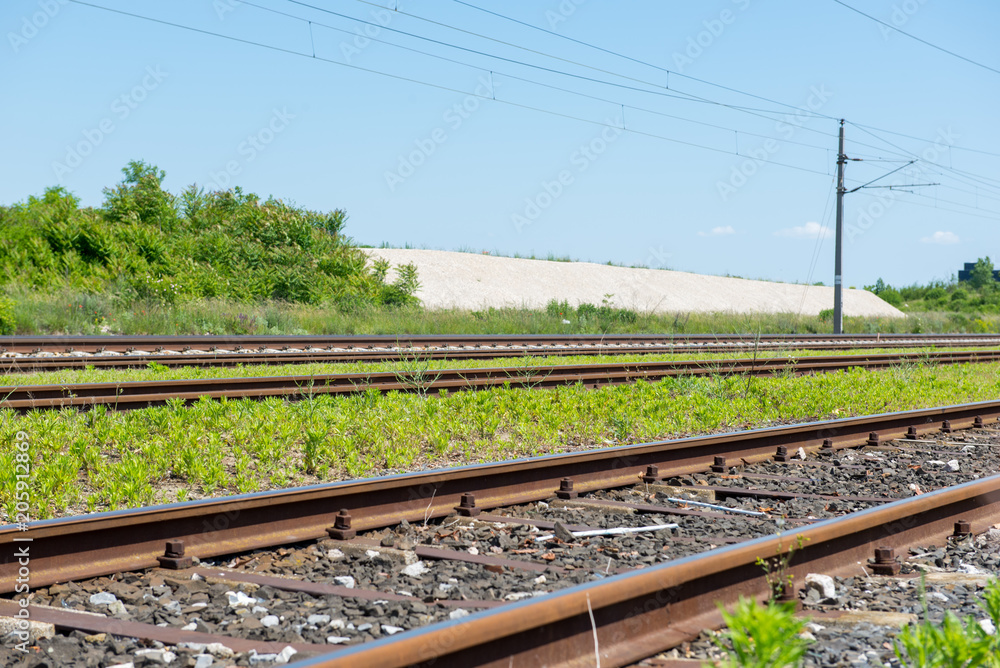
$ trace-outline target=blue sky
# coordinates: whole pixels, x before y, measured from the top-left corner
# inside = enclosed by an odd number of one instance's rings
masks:
[[[845,284],[859,287],[881,277],[894,285],[946,278],[980,255],[1000,256],[1000,137],[996,128],[1000,75],[931,48],[827,0],[714,0],[706,2],[567,0],[383,0],[253,0],[253,6],[234,0],[91,0],[94,4],[199,29],[193,32],[63,0],[5,0],[0,7],[0,72],[8,102],[0,108],[4,131],[0,203],[9,204],[61,184],[95,207],[129,160],[142,159],[167,171],[166,187],[176,194],[193,182],[210,189],[238,186],[317,210],[347,209],[349,234],[361,243],[558,256],[768,279],[832,284],[834,182],[838,118],[848,119],[846,152],[849,189],[918,158],[917,162],[875,184],[941,183],[908,191],[871,188],[846,196]],[[1000,25],[1000,5],[986,1],[845,0],[860,11],[967,58],[1000,70],[995,26]]]

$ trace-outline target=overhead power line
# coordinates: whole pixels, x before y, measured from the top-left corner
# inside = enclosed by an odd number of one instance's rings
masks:
[[[307,52],[303,52],[245,39],[156,18],[91,3],[83,0],[66,0],[75,4],[204,35],[256,47],[378,75],[486,100],[492,100],[502,104],[517,107],[602,127],[608,127],[607,123],[579,117],[533,106],[467,91],[347,63],[343,63]],[[621,126],[621,131],[727,155],[746,157],[738,152],[686,141]],[[799,171],[828,177],[826,172],[811,169],[760,157],[754,157],[754,161],[773,164]]]
[[[484,8],[463,0],[453,0],[453,2],[528,28],[632,62],[643,65],[668,74],[749,97],[792,109],[799,109],[793,105],[692,76],[686,75],[599,45],[573,38],[509,16]],[[993,152],[956,145],[952,145],[951,149],[973,152],[1000,158],[1000,153]],[[926,142],[926,139],[889,130],[868,126],[862,126],[915,140]],[[835,121],[836,117],[814,112],[813,115]],[[375,5],[367,0],[356,0],[366,4]],[[405,14],[415,18],[422,18],[412,14]],[[831,133],[824,133],[831,137],[837,136]]]
[[[1000,75],[1000,70],[956,53],[928,41],[906,32],[897,27],[887,23],[877,18],[859,10],[846,3],[841,0],[833,0],[833,2],[842,6],[875,22],[923,44],[937,50],[976,66]]]

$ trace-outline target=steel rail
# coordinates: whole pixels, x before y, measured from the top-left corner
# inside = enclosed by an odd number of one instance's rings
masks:
[[[461,502],[463,494],[473,493],[477,508],[487,509],[550,499],[566,482],[577,493],[632,485],[655,470],[660,478],[708,469],[716,457],[753,462],[769,459],[779,446],[814,450],[829,440],[834,448],[857,446],[876,438],[900,438],[912,427],[917,435],[937,432],[948,419],[951,428],[963,428],[1000,418],[1000,400],[666,441],[338,483],[34,522],[24,532],[17,525],[0,527],[0,594],[14,590],[19,566],[15,552],[20,540],[30,539],[32,587],[157,566],[167,540],[183,540],[188,555],[205,558],[325,537],[328,529],[338,523],[339,510],[348,508],[352,530],[367,530],[449,515]]]
[[[133,409],[164,404],[171,400],[193,402],[201,399],[289,397],[298,398],[330,394],[355,394],[370,390],[430,393],[498,387],[550,387],[581,384],[589,388],[683,375],[770,375],[782,373],[813,373],[858,368],[878,369],[905,363],[931,363],[935,364],[980,363],[1000,360],[1000,351],[971,351],[932,351],[931,352],[824,356],[797,358],[741,358],[522,367],[499,367],[443,370],[372,372],[337,374],[128,382],[55,384],[0,387],[0,406],[17,410],[48,409],[102,405],[115,409]]]
[[[134,353],[97,353],[84,356],[22,357],[0,358],[0,374],[8,374],[73,369],[123,369],[148,367],[153,363],[172,368],[181,367],[218,368],[245,365],[288,365],[321,363],[334,364],[358,362],[422,362],[426,360],[463,360],[517,358],[539,356],[549,357],[671,354],[686,353],[720,353],[749,352],[755,349],[746,345],[713,344],[707,349],[692,347],[685,349],[674,346],[644,345],[636,347],[612,346],[514,348],[441,348],[360,350],[289,352],[272,353],[253,351],[241,352],[138,354]],[[871,342],[851,344],[804,343],[793,347],[798,350],[884,349],[887,344]],[[901,348],[927,347],[925,343],[903,342],[891,346]],[[967,344],[958,341],[936,346],[948,348]],[[777,349],[773,346],[757,350],[772,354]]]
[[[762,598],[770,595],[770,583],[758,560],[794,552],[784,573],[800,583],[808,573],[855,576],[876,548],[885,546],[902,550],[918,544],[945,542],[956,521],[962,518],[981,531],[1000,520],[1000,474],[796,529],[596,581],[525,602],[477,613],[465,618],[418,629],[301,662],[302,668],[396,668],[404,666],[526,667],[590,665],[599,654],[598,666],[623,666],[647,657],[696,637],[702,630],[722,626],[717,605],[733,605],[741,595]]]
[[[462,348],[517,346],[636,346],[709,347],[729,345],[752,347],[756,345],[811,347],[829,346],[837,348],[871,345],[879,347],[936,346],[1000,346],[1000,337],[996,334],[852,334],[844,335],[810,334],[720,335],[707,334],[537,335],[404,335],[340,335],[270,336],[244,335],[218,336],[80,335],[0,336],[0,352],[19,353],[72,351],[93,353],[104,351],[124,353],[135,350],[152,351],[167,349],[183,352],[190,349],[212,350],[218,348],[245,350],[322,347],[346,350],[381,348]]]

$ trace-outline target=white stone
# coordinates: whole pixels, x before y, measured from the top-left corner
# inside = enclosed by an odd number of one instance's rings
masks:
[[[989,618],[985,618],[977,621],[981,629],[988,635],[994,635],[996,632],[996,628],[993,622]]]
[[[470,613],[466,610],[461,608],[457,608],[449,613],[449,619],[454,620],[462,618],[468,616]]]
[[[935,591],[933,592],[929,592],[927,595],[928,598],[932,598],[939,601],[944,602],[948,602],[950,597],[940,592]]]
[[[400,571],[404,575],[412,577],[419,577],[430,571],[429,567],[422,561],[418,561],[405,567]]]
[[[365,623],[357,627],[358,632],[364,632],[369,630],[373,628],[373,624],[369,623]]]
[[[454,585],[450,583],[439,583],[438,587],[442,592],[446,592],[450,590],[454,587]]]
[[[514,593],[507,594],[504,598],[509,601],[516,601],[532,597],[534,593],[530,592],[512,592]]]
[[[536,584],[543,584],[547,582],[546,576],[545,575],[541,575],[536,578],[532,581]]]
[[[343,558],[345,554],[341,550],[337,549],[332,549],[327,551],[326,555],[329,560],[335,560]]]
[[[343,586],[347,588],[355,588],[355,579],[351,576],[337,576],[333,579],[337,585]]]
[[[286,646],[282,651],[278,653],[278,659],[277,663],[284,664],[288,662],[298,651],[290,646]]]
[[[371,550],[370,549],[365,552],[367,558],[372,559],[373,559],[380,556],[380,552],[379,551]]]
[[[352,639],[348,637],[336,636],[328,636],[326,640],[327,644],[344,644],[350,641]]]
[[[55,635],[55,628],[53,624],[12,617],[0,617],[0,636],[4,636],[16,632],[20,634],[24,632],[23,626],[27,624],[27,631],[29,640],[33,643],[42,638],[53,638]],[[18,639],[23,638],[23,636],[19,636]]]
[[[950,472],[956,472],[960,471],[960,465],[958,459],[954,459],[947,462],[947,467]]]
[[[820,574],[811,573],[806,575],[804,582],[804,589],[807,591],[811,589],[816,589],[819,593],[822,599],[829,599],[836,598],[836,589],[834,580],[831,576]]]
[[[92,594],[89,599],[92,605],[110,605],[110,604],[118,601],[116,596],[108,592],[99,592],[101,593]]]
[[[168,664],[172,662],[176,659],[176,653],[162,649],[142,649],[135,651],[135,655],[144,657],[148,661],[152,661],[165,664]]]
[[[196,631],[197,629],[197,624],[193,622],[192,622],[182,627],[181,626],[181,630],[186,631]]]
[[[339,630],[346,628],[346,621],[343,619],[335,619],[330,622],[330,626],[332,629]]]
[[[810,622],[805,625],[808,630],[814,633],[817,633],[825,629],[825,627],[816,623]]]
[[[807,460],[807,456],[806,452],[802,446],[798,450],[798,455],[799,459],[803,460]]]
[[[387,635],[393,635],[400,632],[404,630],[403,628],[395,626],[389,625],[382,625],[381,628]]]
[[[209,654],[198,654],[193,657],[195,660],[195,664],[194,668],[209,668],[213,665],[214,661],[214,657]]]
[[[280,621],[278,617],[274,615],[267,615],[260,620],[261,625],[267,628],[273,627],[279,625]]]
[[[312,614],[307,619],[307,623],[314,625],[326,624],[330,622],[331,618],[329,615],[321,614]]]
[[[799,637],[804,640],[811,641],[815,641],[816,637],[812,633],[808,631],[804,631],[799,633]]]
[[[229,606],[234,608],[251,606],[257,603],[257,599],[250,596],[241,591],[237,592],[228,591],[226,594],[228,598],[228,602]]]
[[[268,609],[262,606],[256,605],[250,610],[254,614],[266,614],[268,611]]]
[[[479,554],[479,550],[474,546],[470,546],[468,549],[468,553],[472,555],[477,555]]]
[[[128,663],[115,664],[107,667],[110,668],[134,668],[134,663],[132,662],[126,662]]]
[[[229,648],[219,643],[192,643],[187,642],[178,644],[179,648],[192,650],[203,653],[207,653],[219,658],[227,659],[234,657],[234,652]]]

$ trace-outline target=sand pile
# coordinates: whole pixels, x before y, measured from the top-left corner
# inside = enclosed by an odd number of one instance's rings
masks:
[[[769,282],[695,274],[677,271],[627,268],[589,263],[518,259],[457,252],[408,249],[366,249],[370,255],[387,259],[394,265],[409,263],[416,265],[422,286],[417,295],[428,308],[456,308],[473,310],[488,307],[514,307],[543,308],[551,299],[564,300],[575,306],[581,303],[602,304],[605,299],[613,306],[644,312],[672,312],[785,313],[814,315],[833,306],[833,288]],[[844,290],[844,312],[846,316],[903,317],[901,312],[870,293],[862,290]]]

